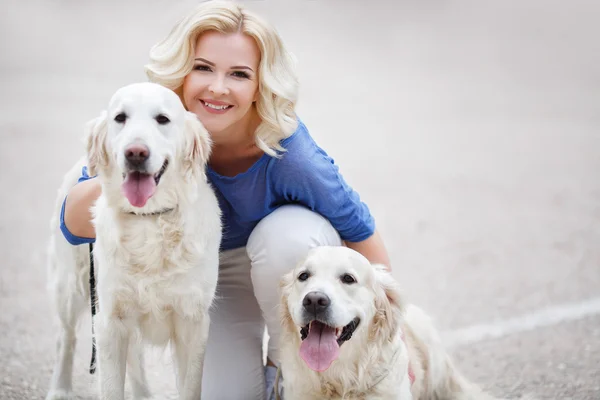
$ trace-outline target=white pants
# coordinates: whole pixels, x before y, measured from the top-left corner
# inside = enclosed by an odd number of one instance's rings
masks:
[[[211,323],[203,375],[203,400],[265,400],[264,370],[262,348],[265,323],[270,336],[267,357],[278,365],[278,343],[280,328],[278,307],[279,301],[278,287],[281,276],[293,268],[312,247],[328,245],[334,246],[342,244],[338,233],[324,217],[303,207],[295,205],[287,205],[277,209],[258,224],[253,231],[245,248],[224,251],[221,255],[217,296],[211,314]]]

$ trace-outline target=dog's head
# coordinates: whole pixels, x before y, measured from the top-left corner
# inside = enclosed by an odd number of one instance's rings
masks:
[[[395,281],[383,265],[373,265],[360,254],[353,250],[343,247],[317,247],[308,252],[308,256],[292,271],[284,276],[281,283],[282,313],[284,335],[297,335],[301,341],[299,352],[301,357],[310,368],[320,372],[328,369],[332,362],[338,358],[341,352],[350,352],[363,346],[352,346],[352,341],[382,341],[393,340],[399,328],[402,315],[402,306],[401,297]]]
[[[205,179],[204,168],[209,156],[211,143],[208,133],[194,114],[186,111],[179,97],[172,91],[162,86],[151,83],[137,83],[120,88],[113,96],[106,111],[87,125],[86,132],[88,167],[90,176],[98,174],[102,180],[105,188],[109,191],[106,195],[118,202],[120,206],[128,210],[155,211],[159,209],[172,206],[180,201],[179,197],[186,191],[181,189],[193,184],[199,179]]]

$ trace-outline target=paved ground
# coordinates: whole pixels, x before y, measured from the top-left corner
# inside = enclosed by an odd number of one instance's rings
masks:
[[[600,7],[596,2],[546,0],[487,2],[443,0],[361,2],[314,0],[280,1],[247,1],[276,25],[299,60],[302,87],[299,113],[320,144],[338,161],[344,174],[372,208],[391,253],[395,273],[411,299],[433,314],[459,365],[467,375],[496,394],[513,399],[532,392],[540,399],[600,399],[600,94],[600,28],[597,23]],[[174,6],[159,0],[127,2],[20,2],[9,0],[0,5],[0,248],[2,256],[0,279],[0,399],[40,399],[45,395],[54,356],[54,322],[45,289],[45,249],[55,192],[64,171],[80,156],[82,125],[97,114],[119,86],[145,79],[142,68],[149,49],[194,2],[181,0]],[[76,390],[81,399],[91,399],[96,385],[86,372],[89,355],[89,322],[84,320],[76,367]],[[171,366],[157,355],[151,364],[156,399],[173,398]]]

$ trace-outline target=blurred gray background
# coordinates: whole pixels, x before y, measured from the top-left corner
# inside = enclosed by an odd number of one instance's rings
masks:
[[[345,177],[370,206],[391,254],[394,273],[404,287],[408,298],[433,315],[458,365],[468,377],[500,397],[517,398],[528,392],[540,399],[600,399],[600,24],[600,3],[593,1],[520,0],[498,1],[419,0],[408,1],[259,0],[242,2],[274,23],[298,60],[301,83],[299,114],[319,144],[333,156]],[[45,253],[56,191],[64,172],[82,155],[82,126],[104,108],[113,92],[127,83],[146,80],[143,70],[150,49],[197,1],[52,1],[42,2],[6,0],[0,4],[0,246],[0,399],[40,399],[45,395],[55,356],[55,321],[45,289]],[[82,323],[75,369],[75,389],[80,399],[93,399],[97,381],[86,373],[90,354],[89,315]],[[150,361],[152,387],[158,399],[175,398],[172,368],[168,355],[157,353]]]

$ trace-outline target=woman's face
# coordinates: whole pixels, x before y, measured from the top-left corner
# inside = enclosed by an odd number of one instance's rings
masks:
[[[185,78],[183,84],[183,98],[188,110],[195,113],[210,133],[212,138],[215,143],[227,141],[226,135],[234,133],[244,134],[249,124],[254,103],[258,96],[258,67],[261,55],[254,39],[241,33],[225,34],[215,31],[208,31],[200,35],[196,43],[193,69]]]

